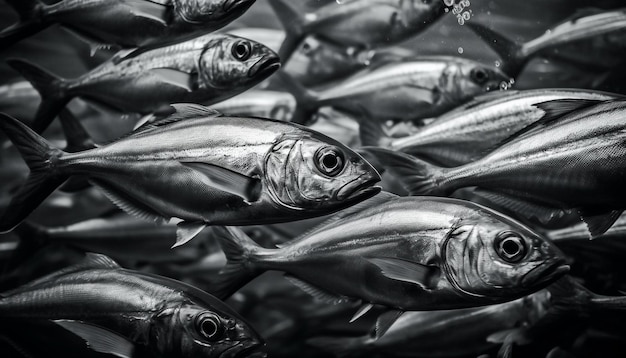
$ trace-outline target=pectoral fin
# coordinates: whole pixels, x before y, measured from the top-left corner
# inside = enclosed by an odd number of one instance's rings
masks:
[[[379,257],[372,258],[368,258],[367,260],[380,268],[383,275],[392,279],[417,284],[426,290],[435,286],[440,276],[440,269],[434,266],[423,265],[421,264],[406,260],[393,258]]]
[[[259,199],[262,185],[259,179],[250,177],[216,165],[200,162],[181,162],[181,164],[202,174],[207,180],[206,184],[218,189],[243,198],[248,203],[253,202]]]
[[[189,222],[183,221],[177,224],[177,238],[176,243],[171,247],[174,248],[180,246],[186,243],[192,239],[202,231],[206,226],[206,222]]]
[[[158,68],[156,69],[152,69],[149,71],[157,76],[164,82],[184,89],[189,92],[193,91],[194,76],[192,74],[181,71],[177,69],[165,68]]]
[[[124,337],[117,334],[109,330],[93,325],[84,322],[72,320],[54,320],[55,323],[85,340],[88,347],[94,351],[117,356],[123,358],[132,358],[134,351],[134,344]]]

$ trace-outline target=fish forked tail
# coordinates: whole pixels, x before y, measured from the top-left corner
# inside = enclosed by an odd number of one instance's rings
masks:
[[[0,233],[11,231],[19,224],[47,197],[69,177],[57,166],[60,159],[65,153],[59,149],[53,147],[44,139],[27,126],[16,119],[0,112],[0,131],[6,134],[21,154],[30,169],[30,173],[25,183],[17,192],[7,208],[0,218]]]
[[[503,62],[502,71],[513,78],[517,78],[530,58],[530,56],[523,53],[521,45],[502,35],[490,29],[485,26],[475,22],[467,22],[466,25],[490,47],[500,56]]]
[[[340,358],[354,356],[358,353],[362,353],[360,348],[364,345],[362,343],[363,337],[329,337],[315,337],[307,340],[306,343],[311,346],[332,354]]]
[[[254,267],[254,262],[250,259],[254,254],[264,249],[246,235],[241,229],[233,227],[214,227],[213,230],[227,258],[227,263],[215,278],[210,279],[208,292],[222,300],[227,298],[250,281],[262,273],[264,270]]]
[[[18,14],[20,19],[19,22],[0,31],[0,49],[5,49],[14,44],[47,28],[50,24],[43,21],[43,20],[40,14],[41,10],[44,5],[38,0],[5,0]]]
[[[279,50],[279,55],[282,66],[285,66],[292,55],[305,36],[303,25],[305,20],[300,15],[301,12],[293,8],[289,2],[285,0],[269,0],[270,5],[274,10],[285,31],[286,36]]]
[[[31,83],[41,96],[41,102],[32,125],[32,129],[37,133],[42,133],[49,125],[52,121],[71,99],[67,93],[67,82],[60,78],[26,61],[17,59],[11,59],[6,62]]]
[[[284,71],[279,71],[276,75],[276,77],[287,89],[294,97],[296,100],[296,107],[291,122],[299,124],[305,124],[310,121],[313,116],[317,111],[319,107],[318,103],[319,99],[319,95],[315,92],[304,87],[288,74]]]
[[[412,195],[436,195],[445,194],[449,188],[443,188],[436,182],[436,178],[440,177],[444,174],[445,168],[438,167],[410,155],[403,153],[377,147],[364,147],[360,150],[368,152],[372,155],[388,170],[395,175],[405,189]]]

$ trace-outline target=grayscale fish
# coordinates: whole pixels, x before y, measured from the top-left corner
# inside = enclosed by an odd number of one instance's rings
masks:
[[[584,222],[582,222],[565,228],[549,230],[545,232],[545,235],[554,242],[559,243],[565,241],[589,241],[589,234],[587,226]],[[622,214],[608,230],[596,238],[606,240],[618,240],[626,238],[626,215]]]
[[[378,145],[413,155],[433,163],[447,167],[462,165],[477,159],[486,154],[505,139],[544,117],[546,111],[536,104],[554,100],[608,100],[618,98],[622,95],[575,89],[538,89],[515,92],[510,91],[484,95],[466,104],[435,119],[432,123],[420,128],[414,133],[406,137],[394,139],[388,137],[383,133],[379,124],[371,121],[364,121],[361,131],[367,145]]]
[[[120,53],[91,71],[75,79],[70,80],[62,79],[50,74],[27,62],[20,60],[8,60],[9,64],[31,82],[43,98],[32,127],[37,132],[43,131],[66,104],[74,97],[80,97],[112,108],[122,112],[133,112],[148,114],[172,103],[183,102],[203,103],[208,105],[225,100],[257,84],[269,76],[281,66],[276,54],[263,45],[246,39],[227,35],[210,34],[176,44],[149,50],[139,49],[130,53]]]
[[[37,0],[8,0],[7,3],[13,7],[19,15],[19,22],[0,31],[0,47],[5,48],[54,24],[58,24],[92,45],[93,49],[110,47],[116,45],[123,48],[145,47],[174,42],[183,38],[188,38],[211,32],[221,28],[240,16],[251,7],[255,0],[63,0],[50,4]]]
[[[83,262],[48,275],[11,291],[0,293],[0,317],[4,325],[35,326],[49,322],[72,333],[85,342],[85,347],[96,352],[127,358],[140,356],[163,357],[216,357],[225,358],[248,357],[265,357],[263,340],[243,318],[216,298],[190,285],[164,277],[124,269],[105,255],[88,254]],[[55,342],[58,348],[66,342]]]
[[[504,64],[503,68],[505,72],[514,77],[520,73],[529,60],[536,56],[552,59],[564,60],[568,63],[578,64],[584,67],[601,67],[605,69],[609,69],[622,62],[626,53],[626,9],[600,12],[596,11],[578,13],[566,21],[548,30],[544,34],[525,43],[519,44],[476,22],[468,22],[467,25],[501,56]]]
[[[482,93],[494,90],[507,89],[512,85],[512,79],[494,67],[488,66],[475,61],[457,57],[440,56],[438,57],[421,57],[381,63],[377,66],[372,66],[355,74],[339,83],[318,91],[307,90],[282,73],[280,78],[296,98],[298,105],[294,122],[307,122],[312,114],[322,107],[328,106],[350,113],[367,117],[375,121],[384,122],[390,120],[416,120],[440,115]]]
[[[257,42],[261,43],[269,48],[273,51],[277,53],[279,51],[281,43],[283,42],[285,35],[284,31],[275,29],[262,28],[254,27],[244,27],[242,28],[228,29],[227,33],[236,36],[249,39]]]
[[[337,302],[360,299],[367,305],[378,304],[394,310],[434,310],[471,307],[513,300],[542,288],[569,270],[560,251],[548,241],[521,224],[490,209],[462,200],[433,197],[400,197],[387,193],[381,193],[376,197],[334,215],[326,222],[276,249],[262,248],[236,227],[214,228],[229,262],[217,277],[212,279],[208,290],[220,298],[227,297],[246,283],[267,270],[283,271],[292,282],[314,296],[328,302]]]
[[[290,94],[285,92],[262,90],[250,90],[222,102],[216,103],[210,107],[222,113],[241,116],[250,116],[274,119],[284,121],[290,121],[295,110],[296,104],[294,97]]]
[[[343,1],[339,4],[333,3],[321,7],[312,12],[304,13],[293,8],[293,5],[284,0],[269,0],[284,28],[287,35],[279,52],[282,62],[287,63],[292,54],[303,38],[309,35],[315,35],[346,47],[373,48],[383,45],[387,46],[407,39],[421,32],[442,16],[446,7],[443,1],[439,0],[349,0]]]
[[[433,194],[446,195],[457,189],[476,186],[508,196],[517,197],[544,207],[578,210],[580,216],[587,224],[591,236],[596,237],[609,229],[623,211],[626,194],[622,181],[626,173],[624,140],[626,136],[626,123],[622,120],[626,114],[626,101],[620,100],[604,102],[584,100],[557,100],[538,104],[547,114],[539,121],[512,136],[496,149],[482,158],[461,166],[450,168],[441,168],[406,154],[382,149],[370,148],[373,153],[405,182],[407,188],[414,195]],[[518,209],[524,211],[524,206]]]
[[[9,231],[16,226],[53,191],[71,176],[82,176],[101,189],[117,206],[133,215],[159,222],[178,219],[177,246],[189,240],[207,225],[249,225],[290,221],[324,215],[350,206],[378,193],[380,188],[372,186],[381,179],[375,169],[359,155],[335,140],[304,127],[285,122],[266,119],[222,116],[211,108],[190,104],[179,104],[131,134],[109,144],[76,153],[67,153],[53,147],[44,139],[14,118],[2,116],[0,127],[22,154],[31,170],[28,180],[16,194],[1,219],[0,232]]]

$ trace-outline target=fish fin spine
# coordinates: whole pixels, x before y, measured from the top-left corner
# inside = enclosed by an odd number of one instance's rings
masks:
[[[6,232],[10,231],[23,221],[38,205],[70,176],[63,167],[61,158],[65,153],[52,145],[27,126],[16,119],[0,112],[0,131],[4,132],[17,148],[30,169],[30,173],[25,184],[20,188],[3,214],[0,220],[0,232]]]
[[[10,59],[6,61],[10,66],[28,80],[39,93],[42,99],[33,123],[32,127],[35,132],[40,133],[46,129],[55,117],[65,106],[71,99],[68,93],[69,82],[29,62],[18,59]]]

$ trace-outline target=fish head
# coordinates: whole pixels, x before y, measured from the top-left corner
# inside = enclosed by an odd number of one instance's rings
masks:
[[[175,12],[186,22],[192,24],[203,24],[219,22],[228,23],[242,15],[254,4],[255,0],[173,0]]]
[[[246,89],[255,85],[268,77],[281,67],[278,55],[266,46],[254,41],[231,35],[218,35],[208,42],[203,51],[198,64],[200,85],[201,88],[226,89],[230,91],[237,89]]]
[[[263,340],[243,318],[222,303],[220,309],[196,304],[189,302],[184,302],[177,306],[164,309],[157,316],[153,323],[151,338],[155,340],[158,349],[163,356],[194,357],[213,357],[226,358],[249,357],[266,357],[264,350],[265,344]]]
[[[444,264],[447,277],[452,286],[463,293],[478,297],[516,298],[536,291],[548,285],[569,271],[565,258],[558,248],[548,240],[516,221],[490,209],[479,206],[479,210],[472,214],[471,224],[458,226],[451,230],[444,245]]]
[[[291,211],[324,212],[339,210],[371,197],[379,192],[380,188],[373,185],[382,179],[376,169],[361,156],[344,145],[330,138],[299,125],[300,130],[296,133],[282,136],[273,146],[265,158],[265,183],[274,205]]]
[[[455,84],[457,88],[458,93],[471,97],[486,92],[500,90],[506,90],[513,86],[514,80],[499,69],[495,67],[488,66],[474,61],[463,61],[458,64],[459,71],[459,75]]]

